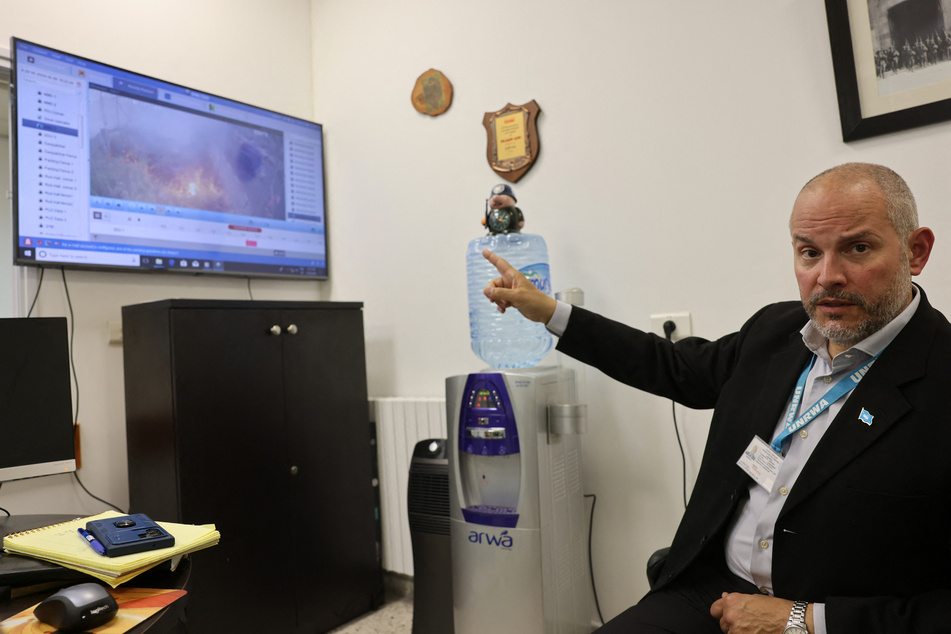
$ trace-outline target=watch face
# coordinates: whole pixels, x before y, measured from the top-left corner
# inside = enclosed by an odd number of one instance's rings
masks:
[[[490,229],[494,231],[503,231],[510,228],[511,216],[510,212],[505,209],[497,209],[490,212],[488,222]]]
[[[792,625],[794,626],[789,626],[784,630],[783,634],[809,634],[806,628],[801,627],[797,625]]]

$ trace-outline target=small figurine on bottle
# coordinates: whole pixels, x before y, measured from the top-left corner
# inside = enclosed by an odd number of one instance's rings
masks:
[[[517,201],[511,187],[506,184],[499,184],[492,189],[490,197],[487,202],[487,206],[483,223],[491,234],[508,233],[518,233],[524,225],[524,217],[520,209],[514,205]]]

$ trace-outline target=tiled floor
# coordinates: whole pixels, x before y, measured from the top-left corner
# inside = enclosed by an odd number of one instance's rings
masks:
[[[328,634],[411,634],[413,617],[413,587],[412,580],[401,576],[386,573],[384,577],[385,585],[385,604],[375,611],[366,614],[332,631]]]
[[[369,613],[339,628],[332,630],[332,634],[412,634],[413,604],[412,597],[401,597],[394,601],[389,601],[377,610]]]

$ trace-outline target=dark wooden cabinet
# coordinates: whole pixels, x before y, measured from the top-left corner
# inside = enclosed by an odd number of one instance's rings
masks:
[[[198,524],[214,523],[222,534],[219,545],[195,555],[188,613],[190,632],[325,632],[383,603],[374,445],[368,414],[362,308],[361,303],[168,300],[122,308],[130,509],[156,519]]]

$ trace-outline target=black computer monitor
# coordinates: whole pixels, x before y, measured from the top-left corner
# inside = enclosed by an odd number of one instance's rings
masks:
[[[67,319],[60,317],[46,318],[16,318],[0,319],[0,481],[5,481],[71,472],[76,470],[67,330]]]

